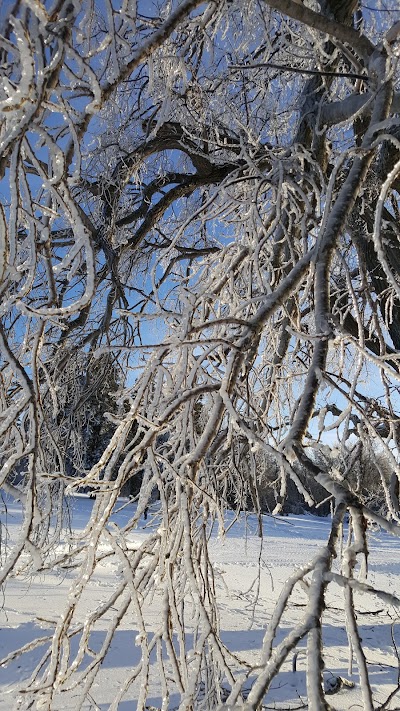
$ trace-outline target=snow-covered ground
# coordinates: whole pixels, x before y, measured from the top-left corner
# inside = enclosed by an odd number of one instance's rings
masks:
[[[210,549],[216,572],[216,582],[221,614],[222,639],[239,659],[257,666],[264,632],[282,585],[294,568],[310,560],[327,539],[331,521],[310,516],[263,517],[264,536],[261,540],[257,534],[257,522],[254,516],[243,517],[229,529],[224,539],[213,533]],[[3,592],[0,614],[0,659],[39,636],[50,637],[74,576],[73,571],[58,569],[54,572],[9,580]],[[372,682],[376,710],[397,687],[399,672],[396,644],[400,645],[399,611],[373,595],[356,593],[357,615]],[[343,687],[332,699],[332,706],[338,710],[363,709],[356,665],[353,662],[353,675],[349,675],[349,654],[343,614],[343,592],[331,584],[324,618],[325,674],[326,680],[339,675],[354,682],[354,688]],[[129,612],[123,619],[92,690],[93,703],[87,702],[84,708],[106,710],[129,671],[140,656],[134,618]],[[399,593],[400,540],[382,532],[372,532],[368,580],[378,588],[394,594]],[[305,680],[306,659],[305,646],[294,659],[293,652],[273,683],[266,699],[267,708],[307,708]],[[43,655],[44,644],[0,667],[0,710],[9,711],[15,708],[16,688],[29,676]],[[103,602],[119,574],[117,565],[106,559],[89,586],[80,610],[81,617]],[[278,636],[278,642],[302,615],[307,599],[300,588],[284,617]],[[74,531],[83,529],[93,504],[91,499],[80,497],[72,500]],[[7,524],[11,539],[17,536],[21,521],[17,505],[7,507]],[[152,697],[148,704],[161,708],[161,691],[156,670],[150,681]],[[138,688],[132,685],[127,698],[118,705],[122,711],[135,711]],[[155,596],[147,612],[149,624],[156,624],[160,614],[159,604]],[[132,503],[113,517],[120,527],[132,516]],[[93,648],[98,648],[105,639],[106,626],[91,635],[90,641]],[[152,525],[151,517],[132,535],[136,541],[147,536]],[[74,711],[74,693],[70,692],[56,708]],[[400,693],[385,708],[400,708]],[[171,710],[179,700],[170,699]]]

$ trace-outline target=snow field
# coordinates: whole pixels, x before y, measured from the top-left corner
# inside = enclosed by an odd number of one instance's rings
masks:
[[[247,671],[249,678],[243,686],[251,687],[252,673],[260,663],[264,633],[284,582],[295,568],[308,562],[325,543],[329,533],[330,521],[310,516],[263,517],[263,540],[257,536],[257,520],[250,514],[235,522],[223,538],[213,531],[209,550],[214,564],[222,641],[232,652],[232,667]],[[0,667],[0,711],[18,710],[17,691],[41,660],[75,575],[75,571],[59,567],[54,571],[28,576],[22,574],[8,582],[3,594],[0,616],[0,658],[4,659],[22,645],[27,645],[25,653]],[[357,592],[355,596],[357,615],[373,688],[375,705],[377,710],[396,689],[399,676],[399,663],[396,646],[400,643],[398,609],[373,595]],[[325,647],[325,683],[333,685],[338,676],[353,682],[354,688],[343,686],[332,698],[332,707],[338,710],[363,709],[356,662],[352,662],[352,674],[343,609],[343,591],[332,582],[327,592],[323,634]],[[130,607],[120,624],[84,708],[107,710],[131,669],[140,661],[141,652],[136,620]],[[307,660],[304,642],[290,654],[265,699],[265,707],[278,709],[307,708],[305,674]],[[384,532],[372,532],[368,582],[389,593],[397,594],[400,568],[400,548],[397,540]],[[112,557],[105,557],[90,582],[77,610],[77,618],[83,622],[86,616],[106,601],[122,576]],[[276,643],[280,643],[304,613],[307,599],[305,591],[297,585],[278,631]],[[78,669],[81,674],[91,662],[90,650],[98,651],[105,639],[107,623],[111,621],[116,608],[111,607],[91,634],[88,651]],[[84,497],[73,499],[72,529],[78,534],[87,521],[93,501]],[[162,601],[156,591],[144,608],[148,634],[158,628]],[[82,689],[77,686],[57,697],[55,711],[76,711]],[[152,658],[154,672],[149,680],[151,699],[147,703],[159,709],[163,706],[155,651]],[[136,711],[140,684],[135,681],[118,707],[122,711]],[[6,513],[10,539],[17,537],[20,524],[18,507],[9,505]],[[131,545],[142,542],[157,522],[151,517],[129,536]],[[116,525],[123,526],[132,515],[133,504],[113,516]],[[400,706],[400,694],[396,693],[386,708],[395,709]],[[76,654],[79,638],[79,633],[71,641],[71,658]],[[169,698],[168,709],[179,706],[179,695]],[[29,643],[42,637],[44,643],[29,649]],[[341,568],[339,559],[335,564],[336,573]]]

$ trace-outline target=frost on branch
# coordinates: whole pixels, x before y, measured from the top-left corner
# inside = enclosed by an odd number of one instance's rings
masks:
[[[30,574],[68,570],[72,585],[50,635],[9,654],[5,662],[39,646],[44,652],[30,679],[21,686],[18,709],[55,709],[63,695],[73,694],[79,709],[94,698],[96,681],[121,621],[132,614],[141,655],[111,703],[115,710],[132,688],[140,688],[136,707],[147,708],[155,659],[165,710],[178,698],[179,709],[260,708],[272,682],[302,640],[306,640],[308,709],[329,709],[323,682],[326,591],[343,588],[343,623],[358,670],[364,709],[377,708],[355,609],[355,590],[387,600],[368,580],[368,523],[374,523],[399,536],[399,382],[400,316],[398,62],[397,16],[378,1],[375,8],[332,0],[305,5],[297,2],[160,2],[149,9],[145,2],[33,2],[21,0],[5,21],[0,41],[0,293],[0,483],[6,501],[15,500],[24,512],[18,539],[9,541],[2,523],[2,582]],[[333,519],[327,545],[303,568],[295,570],[281,590],[255,663],[248,667],[221,639],[218,587],[208,545],[214,525],[225,535],[227,510],[246,511],[262,512],[280,514],[294,507],[302,511],[330,506]],[[80,614],[87,592],[106,558],[118,564],[119,577],[103,604]],[[93,512],[83,532],[67,531],[70,496],[84,492],[93,495]],[[296,588],[307,593],[301,617],[282,640],[277,634]],[[124,495],[136,499],[132,514],[122,529],[109,520]],[[137,541],[134,531],[149,511],[154,517],[150,534]],[[107,629],[102,645],[93,651],[90,637],[101,624]],[[148,607],[155,598],[161,612],[155,628],[149,624]]]

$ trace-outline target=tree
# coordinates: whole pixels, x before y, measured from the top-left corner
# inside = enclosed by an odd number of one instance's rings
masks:
[[[246,709],[256,709],[289,652],[307,637],[309,709],[328,709],[322,682],[322,630],[325,588],[338,582],[345,587],[346,627],[359,667],[365,710],[375,707],[354,609],[355,567],[367,550],[366,522],[373,521],[399,536],[398,491],[400,302],[398,16],[379,1],[369,7],[358,1],[324,0],[306,5],[296,0],[189,0],[153,3],[17,0],[5,23],[1,40],[0,137],[2,207],[0,214],[2,445],[0,479],[7,492],[24,500],[24,536],[8,554],[0,581],[17,571],[22,554],[35,558],[44,540],[41,530],[54,511],[50,481],[61,486],[66,481],[65,454],[48,420],[50,400],[56,417],[68,401],[75,362],[110,356],[127,375],[120,416],[113,417],[112,434],[89,471],[68,484],[69,492],[88,484],[98,491],[86,539],[67,555],[77,563],[77,578],[53,637],[48,664],[37,670],[36,684],[25,691],[21,709],[39,701],[42,709],[52,709],[57,690],[68,684],[78,663],[63,656],[73,631],[75,605],[98,564],[101,542],[108,540],[126,575],[98,616],[117,604],[109,636],[130,605],[138,611],[155,582],[155,571],[163,571],[164,620],[151,640],[144,625],[140,636],[144,659],[127,680],[113,708],[139,674],[144,681],[139,707],[146,705],[149,655],[157,646],[165,695],[178,690],[184,709],[222,705],[219,678],[224,678],[231,689],[227,704],[241,704],[241,686],[218,632],[218,615],[206,534],[210,520],[220,517],[232,492],[257,501],[257,450],[279,463],[280,511],[289,479],[310,506],[315,481],[336,504],[326,548],[305,573],[310,593],[305,615],[289,638],[273,646],[277,627],[299,573],[286,586],[269,629]],[[312,456],[313,445],[333,441],[346,454],[355,437],[385,453],[393,473],[393,486],[382,480],[388,511],[387,519],[368,507],[363,490],[349,487],[329,464]],[[122,487],[145,466],[145,474],[137,511],[126,530],[135,526],[155,486],[160,492],[160,527],[138,550],[130,551],[105,528]],[[331,572],[346,512],[351,513],[352,541],[341,576]],[[192,654],[177,654],[171,627],[183,633],[189,621],[181,600],[191,601]],[[83,705],[108,648],[106,644],[80,676]],[[97,616],[88,617],[80,642],[82,654]],[[197,692],[207,677],[207,698],[201,703]],[[23,485],[12,475],[26,461]],[[250,467],[236,467],[239,450]]]
[[[56,415],[51,418],[51,425],[57,424],[56,431],[60,439],[58,446],[62,449],[68,476],[80,476],[91,469],[97,462],[110,440],[114,431],[112,416],[118,414],[118,397],[121,387],[121,374],[113,363],[109,353],[97,359],[88,357],[84,354],[78,353],[78,359],[69,358],[62,367],[62,378],[64,385],[59,397],[59,408]],[[55,382],[60,378],[58,363],[52,374]]]

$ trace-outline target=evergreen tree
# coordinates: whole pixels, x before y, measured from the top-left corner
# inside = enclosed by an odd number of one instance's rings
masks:
[[[60,368],[60,363],[53,371],[53,388],[62,394],[57,412],[51,415],[51,388],[47,388],[47,395],[44,399],[45,405],[47,427],[51,432],[51,425],[56,423],[57,445],[64,455],[67,476],[81,476],[88,472],[98,460],[111,438],[115,428],[111,415],[117,415],[119,410],[117,399],[122,383],[122,372],[110,354],[105,354],[96,359],[90,354],[80,354],[76,359],[65,363],[64,367]],[[54,435],[46,438],[49,453],[51,454]]]

